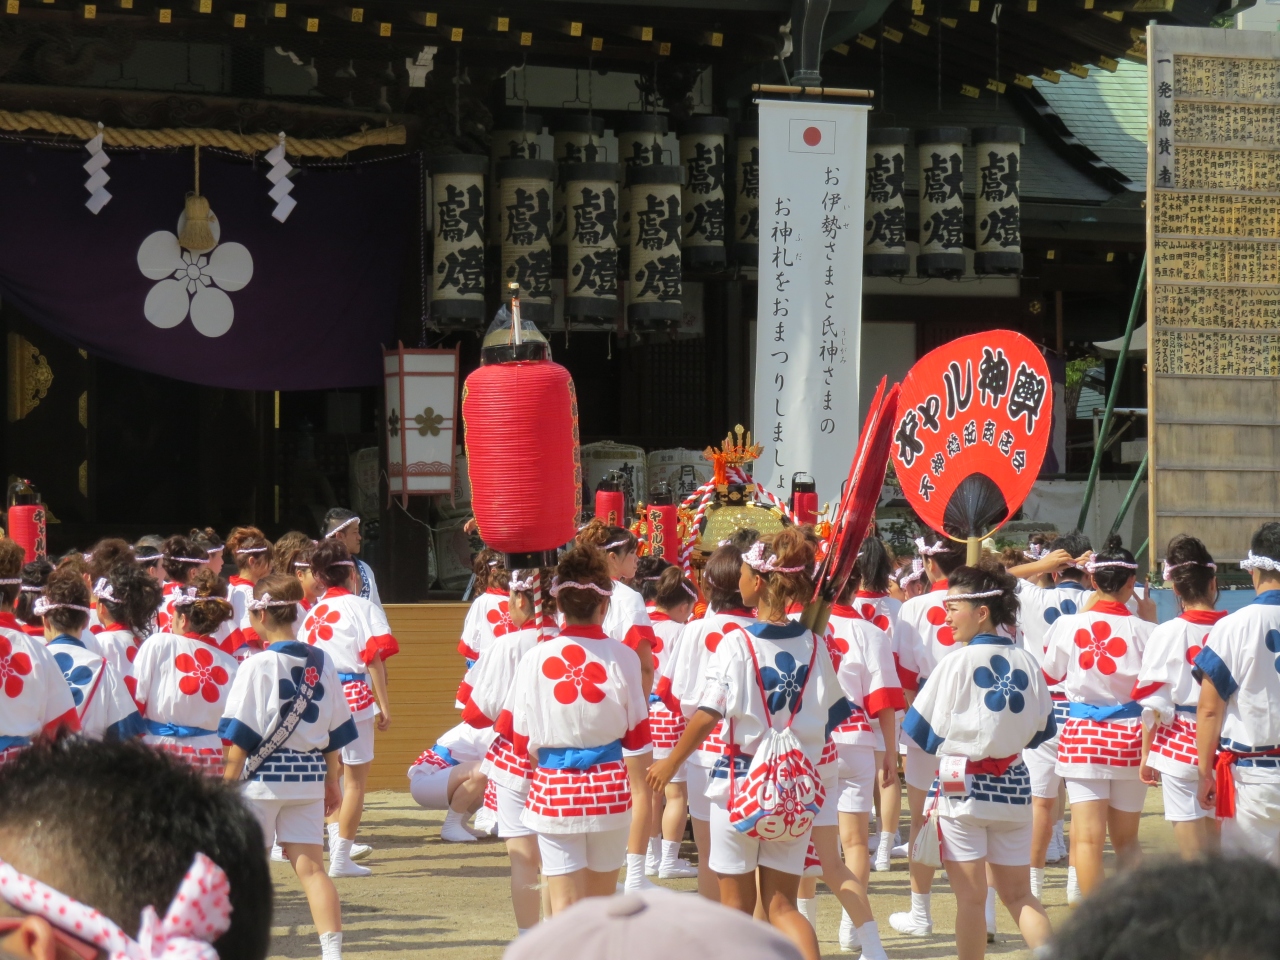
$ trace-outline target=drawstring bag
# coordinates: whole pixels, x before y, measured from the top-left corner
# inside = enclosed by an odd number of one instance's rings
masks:
[[[816,662],[818,639],[814,636],[813,651],[805,681],[794,702],[787,724],[780,731],[773,728],[762,676],[755,649],[749,636],[744,640],[751,655],[768,727],[750,763],[740,789],[736,788],[736,777],[730,781],[729,823],[739,832],[759,841],[791,841],[805,838],[825,799],[825,790],[815,764],[809,758],[791,728]],[[730,743],[734,740],[731,720]],[[738,748],[735,743],[730,749],[736,754]]]
[[[942,867],[941,848],[941,831],[938,807],[939,796],[935,795],[929,808],[926,812],[925,819],[911,851],[911,861],[926,866],[937,869]]]

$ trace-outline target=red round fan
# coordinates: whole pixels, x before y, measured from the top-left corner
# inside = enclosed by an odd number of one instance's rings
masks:
[[[892,460],[905,497],[921,519],[937,532],[956,540],[984,538],[1004,524],[1021,506],[1037,478],[1051,432],[1053,397],[1048,365],[1037,346],[1017,332],[998,330],[959,338],[932,351],[915,363],[902,384],[893,436]]]

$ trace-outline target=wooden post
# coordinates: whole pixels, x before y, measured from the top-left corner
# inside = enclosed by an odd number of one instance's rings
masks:
[[[966,565],[971,566],[975,566],[981,558],[982,548],[982,538],[978,537],[969,537],[967,540],[967,546]]]

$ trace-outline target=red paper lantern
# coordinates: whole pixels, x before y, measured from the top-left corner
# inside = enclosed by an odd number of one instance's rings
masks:
[[[607,490],[601,489],[596,492],[594,515],[607,524],[619,527],[623,526],[626,514],[625,507],[625,494],[621,491]]]
[[[46,512],[43,504],[21,504],[9,508],[7,515],[9,537],[23,547],[25,552],[24,564],[46,555],[47,550],[46,535]]]
[[[678,562],[680,539],[678,535],[678,508],[674,505],[651,505],[647,511],[649,549],[650,555],[659,556],[673,565]]]
[[[508,570],[556,565],[556,549],[574,538],[581,509],[581,470],[576,393],[568,370],[549,360],[529,362],[490,363],[475,370],[465,381],[462,403],[472,504],[481,535],[488,546],[507,555]]]

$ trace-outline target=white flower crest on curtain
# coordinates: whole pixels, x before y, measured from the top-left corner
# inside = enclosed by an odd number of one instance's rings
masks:
[[[240,243],[220,243],[206,253],[197,254],[180,247],[176,234],[166,231],[156,231],[144,240],[137,253],[138,267],[146,278],[158,281],[148,294],[144,306],[144,315],[149,322],[162,329],[174,328],[189,316],[196,331],[208,337],[217,337],[227,333],[234,320],[234,307],[228,293],[243,289],[253,277],[253,259],[248,249]],[[215,240],[220,242],[220,222],[212,216],[209,224]],[[179,217],[178,234],[182,232],[185,215]]]

